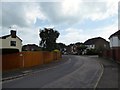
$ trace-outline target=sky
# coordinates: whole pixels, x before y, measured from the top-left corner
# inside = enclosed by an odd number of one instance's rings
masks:
[[[0,23],[0,36],[6,35],[10,34],[10,29],[15,29],[17,32],[17,36],[19,36],[22,40],[23,45],[30,44],[35,44],[39,45],[40,39],[39,34],[39,30],[44,28],[47,27],[53,28],[59,32],[60,34],[59,38],[57,40],[58,43],[64,43],[67,45],[73,43],[80,42],[84,42],[88,39],[96,37],[102,37],[108,41],[109,41],[109,36],[118,30],[118,0],[30,0],[23,0],[25,1],[17,0],[2,0],[1,4],[0,2],[0,7],[2,8],[0,14],[0,18],[1,22]]]

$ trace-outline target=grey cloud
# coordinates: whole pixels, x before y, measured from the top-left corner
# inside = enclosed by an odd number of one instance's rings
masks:
[[[50,19],[48,20],[55,24],[62,24],[60,23],[65,24],[63,23],[68,24],[72,24],[78,22],[80,17],[77,16],[79,15],[74,14],[70,15],[66,13],[65,15],[63,11],[64,11],[64,8],[62,6],[62,2],[42,2],[38,5],[40,5],[40,9],[47,18],[48,19]]]
[[[25,4],[27,3],[22,3],[18,2],[20,3],[16,2],[5,2],[3,3],[2,4],[2,26],[4,27],[8,27],[12,25],[17,25],[21,27],[25,27],[29,26],[28,21],[27,23],[27,19],[25,15],[26,15]]]
[[[120,1],[118,4],[118,28],[120,31]]]
[[[58,23],[63,21],[61,10],[61,3],[59,2],[42,2],[38,5],[40,5],[40,9],[47,18],[48,19],[54,23]]]
[[[21,27],[25,27],[30,26],[35,23],[30,23],[33,22],[34,22],[32,18],[32,20],[26,17],[26,12],[30,12],[37,9],[35,8],[38,7],[39,7],[39,15],[44,15],[46,17],[45,19],[49,20],[51,24],[57,25],[58,24],[66,24],[70,25],[75,24],[82,21],[83,19],[90,18],[94,18],[94,14],[97,13],[98,15],[101,11],[104,14],[106,11],[107,10],[106,3],[92,2],[82,2],[82,4],[77,3],[77,5],[76,6],[76,2],[73,6],[71,3],[70,8],[68,7],[69,10],[67,11],[64,10],[63,4],[65,2],[36,2],[38,3],[34,5],[33,3],[25,2],[18,2],[20,3],[12,2],[5,2],[3,3],[2,4],[2,26],[9,27],[11,25],[17,25]],[[32,7],[34,8],[29,8],[29,4]],[[75,7],[77,6],[77,10],[75,10]],[[35,18],[39,17],[40,16],[35,16]],[[67,4],[68,3],[64,4],[67,5]],[[97,20],[99,18],[98,16]],[[31,22],[29,23],[28,23],[29,21]],[[97,16],[96,14],[95,16]]]
[[[69,10],[65,12],[64,13],[64,9],[67,9],[63,7],[63,2],[42,2],[38,5],[40,5],[40,11],[42,11],[42,13],[46,16],[48,20],[55,24],[59,24],[63,23],[61,24],[65,23],[66,25],[66,23],[71,25],[74,24],[75,24],[82,21],[84,19],[90,18],[90,19],[94,18],[92,17],[96,12],[97,14],[101,13],[105,13],[107,11],[107,7],[105,2],[85,2],[79,3],[78,1],[77,5],[75,3],[72,7],[72,4],[69,9],[71,10],[69,12]],[[75,4],[77,6],[77,10],[73,9],[75,8]],[[67,6],[67,3],[66,4]]]
[[[0,3],[0,26],[2,26],[2,3]]]

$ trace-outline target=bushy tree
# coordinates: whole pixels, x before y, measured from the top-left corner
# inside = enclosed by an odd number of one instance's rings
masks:
[[[98,53],[97,49],[87,49],[87,53],[85,54],[90,55],[98,55]]]
[[[77,53],[80,55],[82,55],[82,53],[87,47],[85,45],[81,45],[77,47]]]
[[[61,51],[62,53],[66,52],[66,45],[63,43],[57,43],[57,49]]]
[[[47,51],[51,51],[57,48],[56,41],[57,37],[58,38],[60,34],[57,30],[55,30],[52,28],[45,28],[42,30],[40,30],[40,34],[39,35],[41,39],[40,43],[40,47],[41,46],[43,50]]]

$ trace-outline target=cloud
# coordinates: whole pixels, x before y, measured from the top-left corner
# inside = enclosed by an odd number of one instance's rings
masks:
[[[57,41],[58,42],[62,42],[68,45],[68,44],[73,43],[79,42],[83,42],[88,38],[90,38],[90,36],[85,34],[83,30],[79,29],[71,28],[69,28],[65,30],[65,33],[67,34],[61,35],[60,36]]]
[[[20,26],[26,26],[27,24],[27,23],[23,15],[24,15],[25,12],[23,8],[24,8],[22,4],[18,3],[2,3],[2,26],[5,27],[3,26],[8,27],[11,25],[18,24]]]
[[[57,25],[58,24],[66,24],[70,25],[75,24],[79,22],[81,22],[86,19],[90,19],[94,21],[95,20],[102,20],[114,15],[117,14],[117,7],[116,3],[118,2],[109,2],[105,0],[100,2],[99,0],[91,2],[86,2],[82,0],[80,2],[79,0],[75,1],[64,0],[63,2],[33,2],[35,3],[27,2],[3,2],[2,5],[2,26],[8,27],[11,25],[17,25],[21,27],[27,27],[31,26],[35,24],[37,18],[39,18],[41,20],[49,20],[49,22]],[[34,0],[36,1],[38,0]]]
[[[4,27],[8,27],[12,25],[16,25],[22,27],[28,27],[34,24],[37,17],[39,15],[38,8],[36,5],[36,3],[32,3],[20,2],[21,3],[15,2],[5,2],[3,3],[2,4],[2,26]]]
[[[88,39],[96,37],[101,37],[107,40],[108,41],[110,40],[108,39],[111,34],[115,33],[118,29],[117,30],[118,26],[118,22],[115,22],[111,25],[106,26],[99,28],[94,29],[87,31],[89,30],[84,31],[86,30],[72,28],[68,28],[65,30],[65,34],[64,35],[60,35],[60,36],[57,41],[58,42],[62,42],[68,45],[72,43],[80,42],[84,42]]]
[[[39,28],[38,27],[36,28],[19,28],[18,31],[18,36],[22,38],[23,41],[23,45],[28,44],[35,44],[39,45],[40,38],[39,35]]]
[[[75,24],[82,21],[86,19],[90,19],[94,21],[95,20],[102,20],[110,17],[116,14],[117,14],[118,10],[116,9],[118,9],[117,4],[119,2],[115,1],[117,2],[109,2],[105,0],[103,1],[99,1],[99,0],[91,2],[89,0],[88,2],[82,1],[74,1],[64,0],[64,2],[42,2],[38,5],[40,5],[40,9],[42,13],[43,11],[44,16],[51,22],[55,24],[67,23],[68,24]]]
[[[1,2],[61,2],[61,0],[23,0],[25,1],[21,0],[1,0]]]
[[[117,21],[115,22],[111,25],[110,25],[103,27],[93,30],[94,34],[93,32],[93,36],[97,36],[98,35],[104,38],[109,41],[109,39],[108,39],[110,36],[111,35],[117,31],[118,31],[118,22]],[[91,33],[91,35],[92,35],[92,34]]]

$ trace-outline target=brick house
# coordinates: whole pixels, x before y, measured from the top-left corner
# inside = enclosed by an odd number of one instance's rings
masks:
[[[110,48],[119,48],[120,46],[120,30],[119,30],[113,34],[109,37],[110,41]]]
[[[116,60],[120,62],[120,30],[118,30],[118,31],[114,33],[109,37],[110,41],[110,50],[112,57],[112,59]]]
[[[89,39],[83,43],[85,44],[83,45],[87,46],[87,49],[109,49],[109,42],[107,41],[103,38],[99,37],[97,37]]]
[[[41,49],[38,45],[34,44],[26,44],[28,45],[23,45],[22,47],[22,51],[40,51]]]

